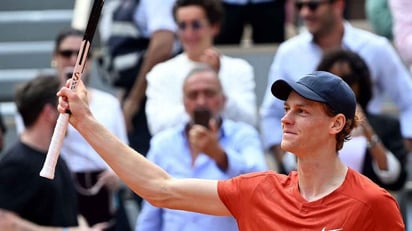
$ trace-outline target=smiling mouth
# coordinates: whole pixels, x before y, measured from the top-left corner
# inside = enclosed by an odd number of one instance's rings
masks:
[[[290,132],[283,132],[283,135],[296,135],[296,133]]]

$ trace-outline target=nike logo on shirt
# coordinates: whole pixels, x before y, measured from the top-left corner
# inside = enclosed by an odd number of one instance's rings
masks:
[[[343,229],[344,228],[333,229],[329,229],[327,230],[325,226],[321,231],[342,231]]]

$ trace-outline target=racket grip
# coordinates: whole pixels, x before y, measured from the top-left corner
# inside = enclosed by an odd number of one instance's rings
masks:
[[[61,149],[67,128],[69,119],[69,114],[67,113],[62,113],[64,114],[60,114],[57,120],[53,135],[51,141],[45,161],[43,167],[40,172],[40,176],[50,179],[54,179],[55,168]]]

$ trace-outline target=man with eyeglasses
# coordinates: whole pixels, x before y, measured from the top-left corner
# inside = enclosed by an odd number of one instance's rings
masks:
[[[282,161],[287,163],[287,157],[279,146],[281,138],[281,128],[280,119],[283,114],[283,107],[282,102],[271,97],[270,84],[281,78],[288,80],[296,80],[301,76],[314,70],[319,62],[324,51],[336,48],[344,48],[357,53],[365,60],[369,67],[373,84],[373,91],[374,95],[368,107],[370,113],[382,113],[384,109],[385,97],[389,96],[399,109],[402,133],[408,143],[412,146],[412,105],[412,78],[397,54],[387,39],[374,34],[351,26],[349,22],[345,21],[343,15],[346,0],[295,0],[295,6],[306,27],[306,31],[283,43],[279,46],[270,69],[268,80],[269,84],[260,110],[261,120],[261,129],[265,148],[272,152],[279,165],[280,171],[287,172],[291,169],[283,169]]]
[[[185,76],[194,68],[200,65],[208,65],[214,69],[218,74],[224,88],[227,94],[227,100],[226,105],[223,111],[223,117],[237,121],[241,121],[256,126],[257,120],[257,112],[254,75],[252,66],[243,59],[229,57],[221,54],[213,46],[213,41],[215,36],[219,31],[223,15],[223,9],[220,0],[177,0],[173,8],[173,15],[178,27],[178,36],[183,47],[184,52],[169,60],[153,67],[146,77],[148,84],[146,94],[147,98],[146,113],[151,134],[154,135],[166,128],[188,121],[188,116],[185,112],[182,102],[182,87]]]
[[[185,79],[182,87],[184,108],[190,118],[190,122],[174,126],[158,134],[152,138],[151,145],[147,156],[148,160],[162,167],[170,174],[178,178],[189,177],[203,179],[227,179],[243,173],[262,171],[267,169],[263,150],[258,132],[249,125],[242,123],[237,123],[229,119],[222,118],[221,113],[226,100],[226,94],[216,73],[212,68],[205,66],[193,69]],[[189,212],[158,208],[145,201],[138,217],[137,225],[135,231],[234,231],[238,230],[234,217],[227,217],[213,216]]]
[[[118,177],[97,154],[72,126],[68,126],[61,150],[62,156],[66,161],[70,171],[73,175],[78,201],[78,205],[79,211],[90,225],[102,222],[113,221],[108,230],[114,230],[115,226],[123,224],[115,212],[123,208],[117,206],[113,206],[115,198],[120,192],[120,181]],[[89,86],[90,73],[92,60],[88,59],[81,79],[88,85],[89,93],[88,99],[91,109],[96,117],[124,143],[128,143],[124,119],[119,100],[111,94],[102,90]],[[52,63],[56,71],[60,84],[62,85],[72,76],[72,72],[76,62],[79,49],[80,49],[84,32],[73,28],[65,28],[58,32],[55,39],[55,44],[52,57]],[[19,113],[16,117],[16,125],[18,133],[22,133],[25,126]]]

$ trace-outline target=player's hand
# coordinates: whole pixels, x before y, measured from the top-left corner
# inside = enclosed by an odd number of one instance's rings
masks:
[[[61,88],[57,94],[59,97],[58,111],[61,113],[70,113],[70,120],[69,120],[72,125],[76,127],[79,121],[86,116],[92,115],[92,114],[89,108],[88,103],[87,90],[82,80],[80,80],[75,92],[68,88],[70,87],[71,79],[67,81],[66,86]]]

